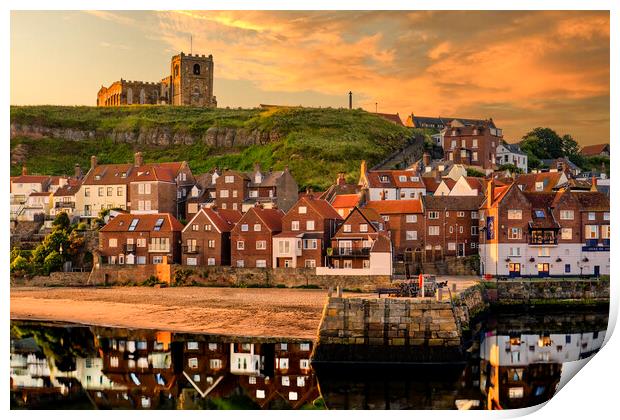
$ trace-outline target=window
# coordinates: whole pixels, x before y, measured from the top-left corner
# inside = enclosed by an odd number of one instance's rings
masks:
[[[216,262],[215,258],[211,257],[210,256],[207,260],[207,265],[210,266],[215,266]]]
[[[521,248],[517,247],[510,247],[509,250],[509,256],[519,257],[521,254],[520,252]]]
[[[352,268],[352,260],[344,260],[343,263],[343,268]]]
[[[230,183],[234,183],[234,176],[228,175],[226,175],[224,181],[225,179],[225,183],[229,184]]]
[[[588,212],[588,220],[592,221],[595,220],[596,220],[596,213],[594,212]]]
[[[561,239],[566,240],[571,240],[572,238],[572,228],[562,228],[561,231]]]
[[[380,182],[384,183],[388,183],[389,181],[389,177],[386,175],[381,175],[380,178]]]
[[[244,247],[244,241],[237,241],[237,250],[242,250],[246,249]]]
[[[256,267],[259,268],[265,268],[267,267],[266,262],[266,260],[256,260]]]
[[[598,239],[599,235],[598,234],[598,225],[586,225],[585,228],[586,239]]]
[[[429,211],[428,214],[428,219],[434,220],[439,219],[439,212],[437,211]]]
[[[156,221],[155,225],[153,229],[155,231],[160,231],[163,224],[164,220],[163,218],[158,218]]]
[[[241,227],[241,231],[243,232],[247,232],[248,230],[248,224],[242,224]]]
[[[549,257],[550,255],[550,248],[544,247],[542,247],[538,249],[538,256],[541,257]]]
[[[406,215],[406,223],[416,223],[417,221],[417,215],[413,214],[414,215],[408,214],[410,215]]]
[[[305,262],[305,267],[308,268],[315,268],[316,266],[316,261],[313,259],[306,259]]]
[[[214,249],[216,245],[216,241],[214,240],[208,240],[208,248],[213,249]]]
[[[524,392],[523,387],[511,387],[513,388],[509,388],[509,398],[514,399],[523,398],[523,396]]]
[[[610,213],[608,212],[604,212],[604,219],[605,221],[609,221],[610,219]]]
[[[300,206],[298,210],[299,214],[306,214],[307,212],[307,207],[305,206]]]
[[[456,244],[453,242],[449,242],[448,245],[448,250],[451,251],[455,251],[456,249]]]
[[[477,151],[473,151],[472,154],[472,161],[478,161],[478,153]]]
[[[211,369],[221,369],[222,365],[222,361],[219,359],[210,359],[209,364]]]
[[[254,224],[254,227],[253,228],[255,232],[257,232],[261,231],[261,225],[259,224]]]
[[[229,196],[229,191],[227,190],[221,190],[220,193],[220,197],[223,198],[228,198]]]
[[[571,272],[571,265],[569,264],[565,264],[565,273],[567,273],[567,274]]]
[[[477,236],[478,234],[478,228],[480,227],[476,226],[471,226],[471,235],[473,236]]]
[[[540,181],[539,181],[535,183],[535,191],[537,191],[539,192],[544,190],[544,182]]]
[[[210,224],[205,224],[204,226],[204,230],[207,231],[211,231],[212,229],[212,225]]]
[[[276,368],[283,369],[288,369],[289,367],[289,359],[287,358],[276,358]]]
[[[315,224],[314,220],[309,220],[307,221],[306,222],[306,230],[314,230],[315,228]]]
[[[190,341],[188,342],[187,343],[187,350],[198,350],[199,348],[199,343],[195,341]]]
[[[100,197],[104,196],[104,187],[99,187],[98,190],[98,196]]]
[[[478,146],[478,140],[476,139],[472,139],[472,148],[477,148]]]
[[[279,253],[282,254],[289,254],[290,252],[290,242],[286,241],[279,241],[278,244]]]
[[[117,246],[117,239],[115,238],[111,238],[110,237],[108,246],[111,248],[116,248]]]
[[[451,226],[449,228],[449,233],[453,233],[454,232],[454,228],[455,227]]]
[[[461,218],[464,217],[465,217],[465,212],[463,211],[458,211],[457,213],[457,217]]]
[[[300,362],[300,369],[305,370],[310,368],[310,363],[308,359],[301,359]]]
[[[310,343],[300,343],[300,351],[310,351]]]
[[[197,369],[198,367],[198,358],[189,358],[188,361],[188,367],[192,369]]]
[[[406,240],[417,240],[417,231],[406,231]]]
[[[382,220],[386,221],[384,222],[389,222],[390,218],[388,215],[383,215],[382,218]]]
[[[521,220],[522,218],[522,210],[518,210],[510,209],[508,211],[508,219],[515,220]]]
[[[290,380],[288,376],[282,376],[281,380],[282,386],[290,386]]]
[[[351,231],[351,225],[349,224],[344,224],[343,227],[343,232],[350,233]]]
[[[195,65],[194,63],[193,70],[193,74],[196,75],[200,75],[200,66],[197,62]]]
[[[146,247],[146,238],[139,238],[136,240],[137,246],[138,247]]]
[[[545,215],[544,210],[535,210],[534,213],[536,218],[545,218]]]
[[[521,228],[509,228],[508,233],[508,238],[511,239],[521,239],[522,237],[522,232]]]
[[[232,190],[232,196],[233,198],[237,198],[238,196],[238,191],[236,190]]]
[[[263,390],[257,390],[256,393],[256,398],[259,399],[264,399],[265,397],[265,391]]]
[[[159,264],[163,263],[163,256],[153,256],[152,261],[153,264]]]
[[[429,226],[428,234],[431,236],[438,236],[439,234],[439,226]]]
[[[297,378],[297,386],[300,387],[305,387],[305,378],[306,377],[300,376],[298,377]]]
[[[113,367],[118,367],[119,365],[119,361],[118,357],[110,357],[110,366]]]
[[[470,242],[470,248],[473,249],[477,248],[477,243],[475,242]]]
[[[574,211],[572,210],[561,210],[560,213],[560,219],[563,220],[573,220],[574,218]]]
[[[90,197],[90,188],[86,187],[85,186],[84,192],[84,196],[86,197]]]
[[[461,158],[466,158],[467,156],[467,150],[463,149],[462,149],[460,153]]]
[[[198,231],[199,229],[199,225],[197,224],[192,224],[192,230],[194,231]]]
[[[299,221],[296,220],[291,222],[291,230],[294,231],[299,231]]]
[[[256,190],[252,190],[249,192],[249,196],[252,198],[257,198],[258,196],[258,191]]]
[[[368,225],[364,223],[365,224],[360,224],[359,228],[360,232],[368,232]]]
[[[306,249],[317,249],[318,243],[316,239],[306,239],[304,240],[303,241],[303,248]]]
[[[264,240],[258,240],[260,241],[256,241],[256,250],[265,250],[266,248],[266,241]]]
[[[236,266],[239,268],[243,268],[244,266],[244,260],[237,260]]]
[[[123,194],[123,187],[117,187],[117,196],[122,196]]]
[[[602,225],[601,228],[601,238],[604,239],[610,239],[610,225]]]

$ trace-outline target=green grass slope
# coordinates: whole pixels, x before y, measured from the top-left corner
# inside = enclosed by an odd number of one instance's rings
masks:
[[[113,108],[43,106],[15,107],[11,106],[11,123],[34,125],[53,128],[75,128],[105,133],[96,140],[69,141],[64,139],[32,138],[17,137],[10,140],[12,153],[23,155],[30,173],[59,174],[72,174],[75,162],[87,169],[90,155],[97,155],[101,163],[131,162],[135,151],[142,151],[147,161],[187,160],[195,173],[205,172],[215,167],[242,170],[250,170],[255,162],[259,162],[264,168],[283,169],[287,164],[302,189],[309,185],[322,190],[331,184],[339,172],[345,172],[349,181],[358,180],[360,160],[366,159],[371,165],[380,161],[394,151],[402,147],[414,134],[414,129],[401,127],[370,113],[360,110],[321,108],[282,108],[274,110],[250,109],[214,109],[156,106],[137,106]],[[211,127],[227,127],[276,132],[280,135],[277,141],[238,149],[221,149],[200,143],[191,145],[153,146],[115,143],[104,135],[114,130],[129,131],[162,126],[199,135]],[[13,164],[10,171],[14,175],[19,173],[21,164]]]

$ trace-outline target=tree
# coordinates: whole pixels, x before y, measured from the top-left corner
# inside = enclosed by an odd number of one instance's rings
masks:
[[[467,176],[470,177],[485,177],[484,173],[481,172],[473,168],[467,168]]]
[[[44,260],[43,269],[46,274],[48,274],[53,271],[59,271],[61,268],[63,263],[63,259],[59,252],[53,251],[47,255]]]
[[[566,134],[562,136],[562,144],[564,155],[572,161],[574,157],[579,155],[580,147],[576,140],[575,141],[570,134]]]
[[[17,257],[13,259],[10,265],[10,272],[13,274],[23,274],[27,272],[30,267],[28,260],[20,255],[17,256]]]
[[[508,163],[509,164],[504,164],[498,167],[498,171],[503,171],[507,170],[511,172],[512,173],[523,173],[523,171],[522,169],[517,167],[516,165]]]
[[[69,218],[66,212],[62,212],[57,215],[52,223],[52,226],[56,229],[61,229],[68,230],[70,227],[71,223]]]
[[[538,127],[526,134],[523,138],[527,143],[528,146],[535,146],[534,148],[528,147],[528,150],[534,154],[538,159],[553,159],[563,157],[564,153],[563,148],[563,140],[553,129]]]

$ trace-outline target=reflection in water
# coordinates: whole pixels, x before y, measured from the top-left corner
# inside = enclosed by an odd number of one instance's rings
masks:
[[[368,364],[320,364],[312,370],[310,364],[313,343],[299,340],[267,339],[233,340],[229,337],[151,331],[23,322],[14,321],[11,325],[11,408],[63,408],[190,409],[249,408],[410,409],[502,409],[526,407],[542,403],[554,395],[562,373],[562,364],[592,356],[603,343],[608,313],[602,310],[577,315],[537,313],[492,315],[474,324],[467,350],[468,360],[453,363],[429,363],[392,366]]]

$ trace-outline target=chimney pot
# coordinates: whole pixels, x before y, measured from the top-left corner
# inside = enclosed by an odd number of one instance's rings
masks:
[[[91,162],[91,169],[93,169],[97,167],[97,157],[94,155],[92,155],[90,160]]]
[[[345,173],[343,172],[339,172],[338,175],[336,182],[337,185],[344,185],[346,184]]]
[[[139,167],[143,165],[143,160],[142,153],[140,152],[136,152],[134,155],[134,166]]]
[[[25,175],[23,176],[27,175],[27,168],[24,164],[22,167],[22,175]]]
[[[430,153],[426,152],[424,152],[423,155],[423,162],[424,166],[429,166],[431,161],[431,158]]]
[[[74,174],[75,178],[79,178],[78,179],[82,177],[82,173],[80,165],[76,163],[75,166],[74,170]]]

